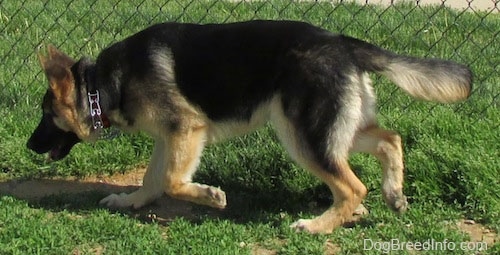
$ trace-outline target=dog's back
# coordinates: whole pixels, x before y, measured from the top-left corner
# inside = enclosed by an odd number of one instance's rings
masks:
[[[443,102],[451,102],[467,98],[470,91],[471,73],[465,66],[449,61],[434,59],[421,59],[397,55],[373,45],[350,37],[334,34],[306,23],[289,21],[252,21],[229,24],[211,24],[207,25],[168,23],[155,25],[116,44],[102,52],[97,61],[102,73],[103,85],[113,83],[109,75],[116,68],[120,69],[120,86],[126,85],[143,77],[155,77],[174,83],[185,97],[202,108],[211,119],[218,120],[229,118],[250,118],[252,113],[264,99],[269,99],[276,91],[294,89],[294,84],[303,80],[305,85],[311,74],[324,72],[332,75],[329,89],[336,90],[334,83],[349,72],[377,72],[387,77],[412,96],[427,100]],[[233,107],[225,107],[216,102],[225,102]],[[142,83],[140,90],[149,89]]]

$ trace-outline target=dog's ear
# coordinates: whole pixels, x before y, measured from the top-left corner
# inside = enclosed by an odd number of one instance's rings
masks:
[[[41,65],[43,69],[50,63],[48,62],[56,63],[62,66],[67,67],[71,67],[76,61],[72,58],[65,54],[59,50],[54,46],[50,44],[47,46],[48,56],[44,56],[39,50],[38,55],[37,53]]]
[[[39,61],[40,64],[43,70],[44,68],[44,71],[46,67],[49,60],[49,59],[40,52],[40,50],[38,50],[37,54]]]
[[[72,58],[63,53],[53,46],[49,44],[48,49],[48,56],[45,56],[38,52],[38,57],[41,65],[44,71],[49,82],[50,88],[54,94],[56,98],[60,100],[66,98],[68,98],[74,88],[74,80],[73,75],[70,69],[75,62]]]
[[[58,63],[65,67],[70,67],[77,62],[75,60],[59,50],[54,46],[50,44],[48,46],[49,59]]]

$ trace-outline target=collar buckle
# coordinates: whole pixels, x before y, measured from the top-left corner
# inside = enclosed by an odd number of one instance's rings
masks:
[[[99,99],[100,101],[99,95],[99,91],[96,90],[95,93],[88,92],[88,98],[89,104],[90,114],[92,121],[93,129],[95,130],[99,129],[103,129],[105,125],[102,117],[102,113],[100,104]]]

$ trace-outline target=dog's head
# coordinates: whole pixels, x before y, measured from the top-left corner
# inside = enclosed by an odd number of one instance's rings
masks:
[[[41,121],[27,142],[27,147],[39,154],[49,152],[49,158],[53,160],[59,160],[67,156],[74,145],[83,140],[90,139],[91,134],[91,130],[86,120],[88,114],[84,113],[84,110],[89,110],[81,102],[81,93],[79,87],[74,84],[78,81],[82,75],[78,72],[83,72],[84,67],[79,66],[82,65],[52,46],[48,46],[48,56],[38,55],[42,67],[49,82],[49,87],[43,98],[42,109],[43,113]]]

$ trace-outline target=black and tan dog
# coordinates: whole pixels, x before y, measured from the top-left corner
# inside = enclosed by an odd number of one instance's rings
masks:
[[[86,58],[76,61],[50,46],[47,56],[39,56],[50,85],[43,99],[43,118],[28,142],[28,147],[38,153],[49,153],[49,157],[56,160],[65,157],[76,142],[96,140],[100,129],[110,124],[126,131],[144,131],[155,139],[154,151],[141,188],[130,194],[113,194],[100,201],[105,205],[115,207],[141,207],[159,197],[165,192],[172,197],[218,208],[226,207],[226,195],[221,189],[191,181],[199,163],[200,156],[205,145],[257,129],[269,121],[275,129],[279,138],[295,161],[327,184],[333,194],[335,204],[318,218],[298,220],[292,227],[313,233],[328,233],[345,221],[365,197],[367,190],[348,165],[348,154],[356,152],[370,153],[379,159],[383,168],[383,197],[390,208],[400,212],[406,210],[407,202],[403,192],[403,157],[400,137],[396,132],[384,130],[377,126],[375,99],[368,72],[376,72],[387,77],[409,94],[417,98],[447,103],[465,99],[469,96],[471,88],[471,72],[467,67],[453,62],[435,59],[421,59],[397,55],[368,43],[342,35],[337,35],[305,23],[286,21],[252,21],[243,23],[205,25],[170,23],[154,25],[102,51],[94,63]]]

